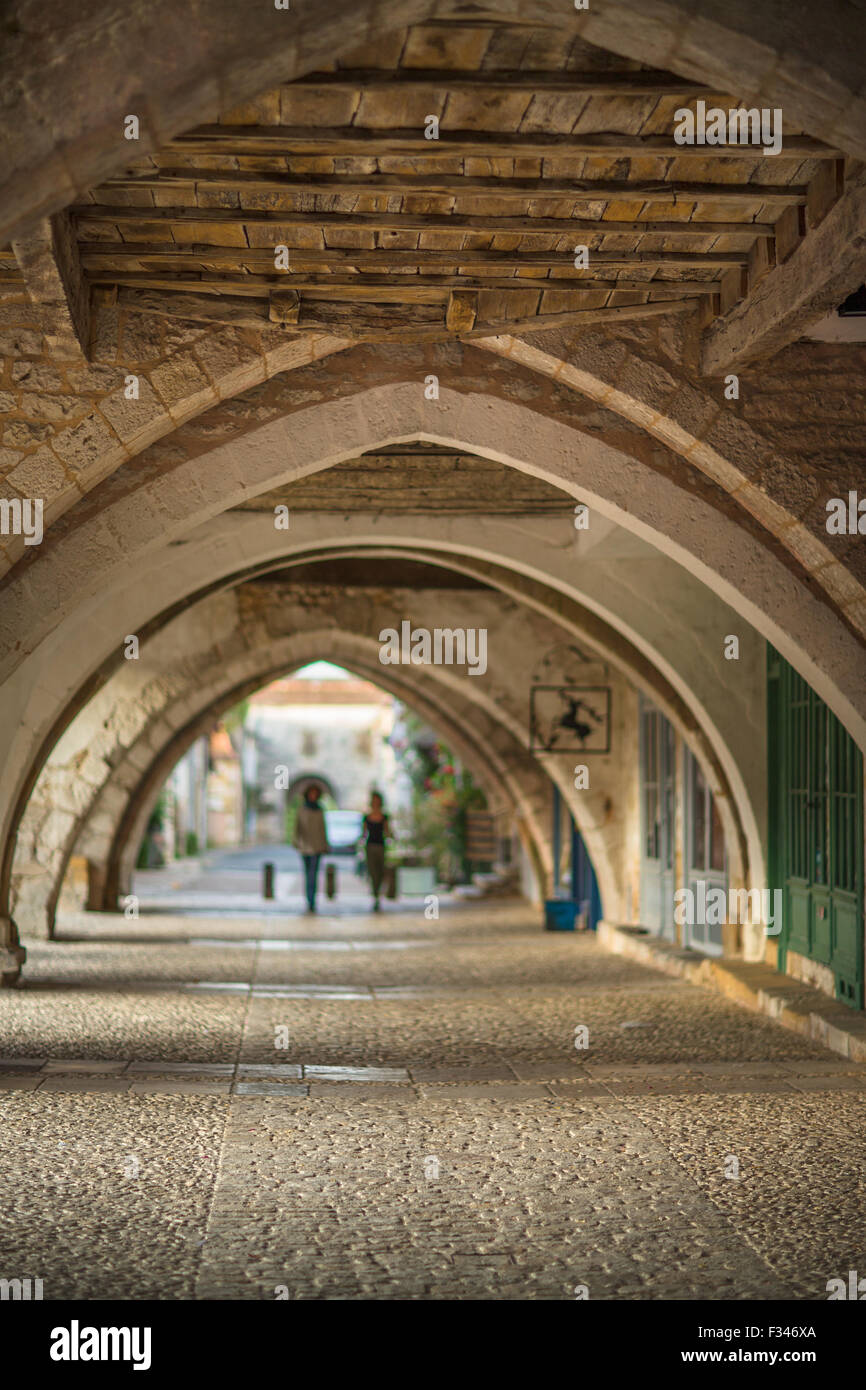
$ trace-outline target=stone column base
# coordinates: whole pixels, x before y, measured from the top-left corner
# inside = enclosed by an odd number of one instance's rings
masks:
[[[0,917],[0,987],[10,987],[16,984],[27,955],[26,950],[19,942],[16,925],[11,919]]]

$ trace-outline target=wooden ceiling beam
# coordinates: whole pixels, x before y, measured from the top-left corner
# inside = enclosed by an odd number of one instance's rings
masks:
[[[470,338],[539,331],[568,325],[628,321],[661,314],[678,313],[691,309],[693,300],[674,300],[660,303],[566,311],[478,324],[468,330],[450,331],[445,323],[415,322],[418,306],[412,306],[396,321],[392,307],[307,301],[300,301],[298,322],[284,325],[288,331],[321,331],[369,342],[407,341],[435,341],[457,336]],[[268,304],[250,300],[189,294],[155,294],[129,289],[119,289],[117,303],[132,311],[151,313],[167,317],[257,329],[274,328]]]
[[[44,341],[52,354],[87,359],[90,345],[90,293],[83,274],[74,225],[67,210],[41,221],[27,237],[13,241],[11,250],[31,302],[43,311]],[[10,282],[15,273],[10,269]]]
[[[697,81],[662,72],[648,71],[630,71],[596,72],[496,69],[464,71],[441,69],[408,69],[386,70],[372,68],[308,73],[292,81],[291,86],[384,92],[426,90],[430,89],[471,94],[494,92],[527,93],[535,95],[578,94],[614,96],[679,95],[705,95],[715,90]]]
[[[668,221],[648,217],[629,220],[524,216],[490,216],[474,214],[390,213],[332,213],[296,211],[267,212],[201,208],[186,210],[197,223],[233,221],[252,224],[271,223],[279,228],[296,227],[367,231],[431,231],[534,234],[635,235],[653,234],[674,237],[730,235],[774,236],[774,224],[748,221]],[[175,210],[160,208],[115,208],[98,204],[78,204],[73,210],[79,220],[127,224],[165,221],[164,214]],[[96,249],[100,242],[85,243],[89,249]],[[259,253],[261,248],[250,248]]]
[[[775,354],[807,333],[813,323],[833,310],[866,280],[866,175],[861,171],[845,192],[808,231],[784,263],[755,268],[759,273],[750,277],[749,295],[733,305],[705,331],[702,356],[703,372],[710,377],[738,371]]]
[[[570,252],[518,252],[477,249],[383,249],[334,248],[324,249],[290,248],[290,275],[301,265],[369,266],[379,271],[385,266],[509,266],[518,269],[529,266],[563,268],[564,263],[571,264]],[[708,269],[748,264],[749,252],[704,252],[632,251],[618,252],[599,250],[590,252],[590,269],[603,265],[636,265]],[[99,245],[98,253],[82,249],[82,263],[88,269],[99,270],[101,260],[126,254],[134,259],[172,260],[184,259],[184,247],[179,245],[176,251],[168,249],[168,243],[157,243],[158,250],[146,250],[147,244],[130,251],[133,244],[120,243],[116,251],[109,250],[106,243],[84,243],[87,247]],[[205,246],[197,246],[194,259],[215,264],[227,261],[237,264],[273,265],[273,250],[261,256],[261,249],[229,248],[215,248],[215,255]]]
[[[612,236],[623,233],[638,236],[654,234],[667,236],[666,225],[594,220],[590,218],[563,217],[488,217],[483,213],[306,213],[302,211],[264,211],[259,208],[211,207],[109,207],[102,203],[78,203],[72,210],[77,221],[112,222],[119,227],[131,224],[174,222],[192,222],[199,227],[222,227],[226,224],[272,227],[336,228],[340,231],[381,232],[481,232],[494,236],[499,232],[516,232],[521,235],[567,236],[579,231],[583,235]],[[679,227],[682,235],[701,236],[690,222]]]
[[[270,173],[169,168],[111,179],[101,186],[109,193],[117,189],[219,188],[243,194],[268,191],[289,194],[367,195],[371,194],[509,198],[522,200],[543,198],[604,200],[611,198],[633,201],[641,197],[661,202],[696,201],[759,201],[771,198],[789,204],[805,204],[807,197],[807,186],[734,184],[714,185],[674,183],[665,181],[596,180],[560,178],[517,178],[432,172],[425,174],[340,174]],[[307,211],[308,221],[317,214]]]
[[[227,295],[219,297],[204,294],[166,293],[154,293],[139,289],[119,288],[116,303],[129,311],[151,313],[161,317],[178,318],[261,330],[267,326],[272,326],[269,301],[260,301]]]
[[[469,339],[537,332],[553,328],[632,321],[663,314],[680,313],[691,309],[693,301],[684,300],[663,303],[578,310],[536,315],[520,319],[507,319],[477,323],[472,329],[455,334],[433,325],[397,329],[374,335],[360,334],[360,341],[379,342],[397,341],[418,342],[442,341],[457,336],[462,339]],[[305,325],[313,331],[339,332],[333,325],[324,321],[311,322]]]
[[[470,330],[475,326],[478,309],[478,292],[470,289],[452,290],[449,294],[445,318],[446,326],[450,331],[458,333]]]
[[[615,158],[644,156],[761,159],[761,148],[750,144],[728,145],[678,145],[670,134],[644,136],[614,132],[560,133],[506,133],[482,130],[451,130],[441,127],[437,139],[425,139],[424,128],[392,129],[387,128],[229,125],[203,125],[169,142],[165,148],[182,152],[225,153],[234,156],[255,153],[318,157],[407,155],[414,157],[457,155],[472,157],[569,157],[580,154]],[[786,137],[782,153],[795,158],[841,158],[841,151],[809,136],[795,135]]]
[[[412,28],[437,30],[443,27],[473,29],[507,29],[531,31],[537,29],[557,30],[560,26],[556,21],[546,21],[536,16],[524,19],[504,14],[501,8],[485,8],[472,4],[473,12],[470,16],[438,13],[430,19],[422,19]]]
[[[349,276],[290,273],[282,277],[205,273],[195,276],[184,273],[122,272],[109,270],[89,276],[93,285],[122,285],[126,287],[238,294],[266,298],[279,289],[330,294],[342,297],[355,295],[399,298],[424,293],[434,302],[437,294],[445,297],[451,289],[506,291],[536,291],[575,292],[667,290],[682,294],[710,294],[719,292],[718,280],[675,280],[565,277],[428,275],[361,275]]]

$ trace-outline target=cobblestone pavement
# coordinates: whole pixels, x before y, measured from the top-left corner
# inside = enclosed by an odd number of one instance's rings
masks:
[[[527,905],[491,901],[445,906],[437,922],[412,909],[365,915],[357,908],[313,918],[277,914],[66,917],[64,942],[32,943],[22,987],[0,993],[0,1150],[7,1197],[0,1208],[0,1277],[43,1278],[45,1298],[370,1298],[573,1299],[582,1285],[591,1299],[826,1299],[827,1280],[866,1267],[864,1164],[866,1067],[852,1064],[709,992],[600,950],[591,936],[543,933]],[[580,1025],[589,1028],[588,1049],[573,1045]]]

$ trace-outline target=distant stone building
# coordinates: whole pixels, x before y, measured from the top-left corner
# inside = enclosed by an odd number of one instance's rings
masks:
[[[237,845],[243,837],[244,813],[244,789],[241,760],[226,729],[221,726],[210,735],[207,786],[207,844],[217,847]]]
[[[286,808],[301,795],[309,783],[317,780],[334,808],[364,810],[372,790],[380,790],[391,810],[408,803],[408,788],[388,740],[395,722],[395,700],[375,685],[321,661],[292,676],[280,678],[251,697],[243,735],[255,750],[248,765],[246,840],[268,844],[285,838]]]
[[[392,814],[410,805],[409,784],[388,741],[396,722],[398,703],[373,683],[357,678],[328,662],[318,662],[293,675],[275,680],[250,698],[244,721],[230,732],[221,724],[210,734],[196,740],[170,774],[163,800],[163,824],[159,836],[159,853],[170,859],[213,847],[285,841],[287,832],[287,812],[313,780],[321,785],[327,806],[363,811],[373,790],[380,790]]]

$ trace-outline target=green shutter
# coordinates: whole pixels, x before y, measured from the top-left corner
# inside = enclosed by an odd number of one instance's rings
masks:
[[[797,672],[768,646],[769,842],[770,887],[783,891],[783,930],[779,939],[781,968],[789,949],[829,967],[834,973],[837,998],[854,1007],[863,1007],[863,907],[864,885],[863,825],[863,757],[844,727]]]

